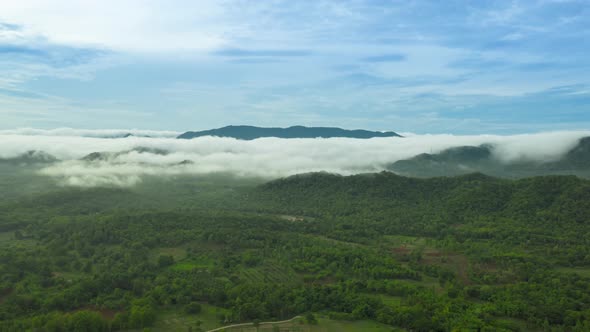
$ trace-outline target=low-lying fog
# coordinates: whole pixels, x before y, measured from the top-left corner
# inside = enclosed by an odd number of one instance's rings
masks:
[[[141,131],[133,130],[83,130],[65,129],[51,130],[24,129],[0,131],[0,159],[14,158],[30,151],[43,151],[61,160],[44,166],[38,172],[57,179],[64,185],[85,186],[112,185],[121,186],[131,186],[139,182],[145,174],[158,176],[225,172],[243,176],[256,176],[272,178],[313,171],[323,171],[346,174],[381,171],[385,166],[398,160],[409,158],[421,153],[436,153],[450,147],[463,146],[476,146],[486,143],[493,145],[493,153],[496,158],[506,163],[518,160],[551,161],[559,158],[575,146],[580,138],[590,135],[590,131],[566,131],[507,136],[484,135],[470,136],[446,135],[407,135],[403,138],[350,139],[346,138],[290,139],[268,138],[245,141],[230,138],[204,137],[187,140],[175,139],[176,132]],[[93,152],[105,152],[92,160],[81,160]],[[124,137],[128,132],[134,136]]]

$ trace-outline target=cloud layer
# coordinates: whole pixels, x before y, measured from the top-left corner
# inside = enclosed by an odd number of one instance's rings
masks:
[[[229,173],[241,176],[256,176],[270,179],[304,172],[323,171],[345,174],[382,171],[388,164],[423,153],[436,153],[448,148],[458,146],[476,146],[486,143],[493,144],[495,157],[506,163],[518,160],[549,161],[556,160],[576,145],[579,138],[590,135],[590,131],[569,131],[507,136],[486,135],[468,136],[446,135],[410,135],[404,138],[377,138],[365,140],[341,138],[319,139],[288,139],[266,138],[249,141],[242,141],[229,138],[203,137],[190,140],[179,140],[167,137],[171,133],[166,132],[146,137],[106,138],[56,135],[54,131],[44,133],[30,129],[36,135],[28,135],[0,132],[0,158],[14,158],[30,150],[43,151],[62,160],[40,170],[40,174],[56,178],[61,184],[77,186],[131,186],[140,182],[144,176],[197,175],[215,173]],[[91,134],[119,132],[133,132],[128,130],[118,131],[96,131]],[[90,158],[82,159],[93,152],[102,152]],[[89,135],[89,131],[79,131],[79,135]],[[71,135],[77,131],[65,131]]]
[[[106,138],[113,138],[122,137],[130,134],[134,136],[153,137],[164,138],[162,137],[174,138],[181,134],[181,132],[173,131],[163,131],[134,129],[100,129],[96,130],[92,129],[83,129],[65,128],[47,129],[25,128],[0,130],[0,135],[5,136],[9,135],[40,136],[68,136],[83,137]]]

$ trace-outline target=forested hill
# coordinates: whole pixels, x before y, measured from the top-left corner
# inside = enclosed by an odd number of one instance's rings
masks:
[[[477,173],[454,177],[443,177],[423,179],[403,177],[389,172],[348,176],[343,176],[324,173],[313,173],[294,176],[270,182],[259,188],[260,194],[268,200],[280,206],[290,206],[291,213],[341,217],[362,215],[376,221],[388,219],[386,227],[394,225],[396,220],[401,222],[402,229],[408,230],[433,229],[432,235],[436,235],[441,229],[463,221],[472,221],[478,218],[509,217],[526,223],[545,222],[562,222],[588,224],[590,220],[590,181],[573,176],[550,176],[513,180],[499,179]],[[392,218],[391,211],[396,211]]]
[[[348,130],[340,128],[330,127],[314,127],[294,126],[286,128],[267,128],[251,126],[227,126],[221,128],[195,132],[189,131],[177,137],[180,139],[190,139],[203,136],[229,137],[244,140],[251,140],[265,137],[288,138],[325,138],[340,137],[364,139],[379,137],[402,137],[398,134],[390,131],[385,132],[362,130]]]
[[[494,145],[486,144],[479,146],[463,146],[450,148],[435,154],[421,154],[408,159],[398,161],[389,165],[388,169],[403,175],[420,177],[451,176],[479,172],[495,176],[511,178],[517,178],[544,175],[571,174],[590,178],[590,137],[585,137],[580,139],[577,145],[557,160],[544,161],[519,160],[509,161],[502,161],[494,155]]]
[[[554,205],[560,205],[564,199],[590,200],[590,181],[573,176],[545,176],[514,180],[496,178],[479,173],[475,173],[453,177],[439,177],[423,179],[406,177],[385,171],[380,173],[370,173],[347,176],[320,172],[297,175],[269,182],[259,187],[261,192],[274,194],[279,199],[295,199],[294,205],[320,204],[337,199],[347,203],[358,201],[372,205],[428,204],[437,203],[444,204],[460,200],[467,206],[478,209],[491,210],[510,207],[515,208],[523,204],[518,199],[526,197],[526,208],[548,208]]]

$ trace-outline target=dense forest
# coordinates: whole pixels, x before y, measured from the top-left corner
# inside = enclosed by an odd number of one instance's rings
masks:
[[[181,326],[186,331],[202,331],[234,323],[282,320],[304,315],[312,325],[316,316],[346,322],[371,320],[391,330],[429,331],[590,331],[590,181],[571,176],[548,176],[514,180],[498,179],[481,174],[423,179],[408,178],[385,172],[348,176],[321,173],[305,174],[268,182],[219,176],[151,180],[128,190],[115,188],[24,190],[7,186],[0,207],[0,331],[108,331],[154,329],[172,312],[177,317],[199,317]]]

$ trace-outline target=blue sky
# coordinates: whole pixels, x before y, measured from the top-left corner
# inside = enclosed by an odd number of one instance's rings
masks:
[[[266,126],[320,125],[420,133],[499,134],[590,128],[590,1],[560,0],[492,1],[273,1],[105,0],[100,1],[22,0],[0,3],[0,129],[20,127],[131,128],[181,130],[203,129],[231,124],[246,124]]]

